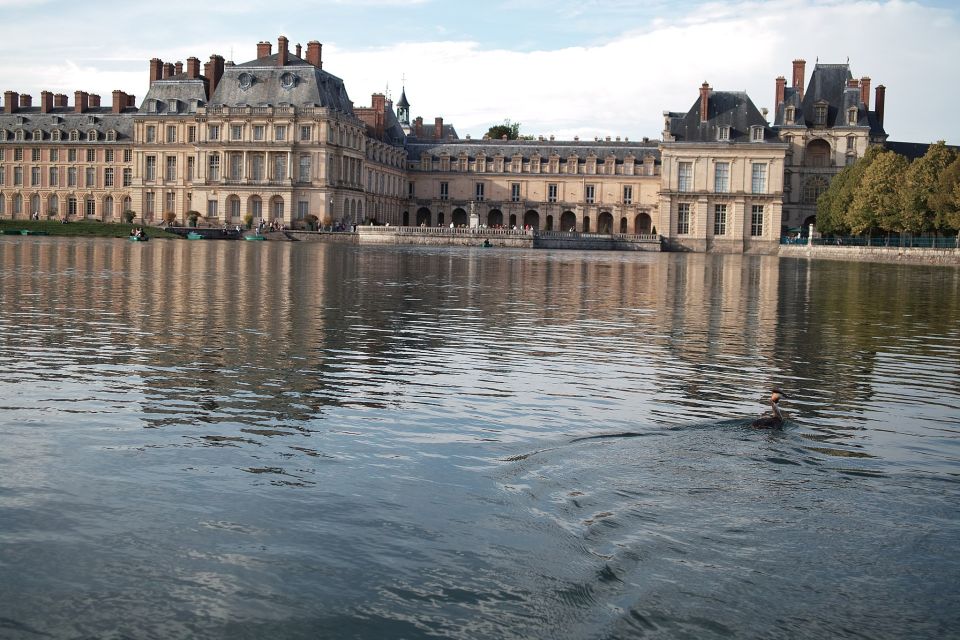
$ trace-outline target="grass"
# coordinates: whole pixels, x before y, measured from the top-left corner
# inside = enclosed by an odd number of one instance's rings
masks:
[[[179,238],[179,236],[155,227],[122,223],[105,223],[93,221],[79,221],[63,224],[54,220],[17,220],[1,219],[0,224],[0,231],[19,230],[42,231],[52,236],[124,238],[130,235],[132,229],[136,227],[142,227],[149,238]]]

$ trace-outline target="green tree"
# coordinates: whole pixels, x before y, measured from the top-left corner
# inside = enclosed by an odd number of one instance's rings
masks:
[[[942,140],[929,147],[925,156],[912,161],[901,185],[901,207],[904,231],[917,233],[926,230],[944,228],[944,221],[938,220],[931,202],[938,190],[941,175],[957,156]]]
[[[509,140],[517,140],[520,136],[519,130],[521,126],[519,122],[515,123],[506,118],[502,124],[490,127],[486,135],[489,139],[494,140],[503,139],[503,135]]]
[[[819,198],[817,204],[817,230],[823,233],[845,233],[850,232],[851,228],[848,215],[855,191],[867,169],[882,150],[880,147],[874,146],[868,149],[864,156],[852,165],[846,166],[832,180],[827,190]]]
[[[863,173],[862,177],[856,184],[846,218],[849,228],[855,234],[860,234],[876,229],[901,232],[905,230],[900,208],[901,203],[900,188],[909,164],[905,157],[890,151],[885,150],[878,153]]]
[[[934,213],[934,226],[939,230],[960,230],[960,155],[957,155],[951,164],[947,166],[939,176],[937,188],[927,201]]]

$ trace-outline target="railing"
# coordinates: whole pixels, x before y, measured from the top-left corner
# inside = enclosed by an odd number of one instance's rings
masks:
[[[632,234],[618,233],[614,234],[529,230],[504,228],[429,226],[379,226],[361,225],[356,228],[364,234],[430,235],[437,236],[486,236],[523,238],[536,237],[544,239],[590,240],[607,241],[614,240],[634,242],[660,242],[660,236],[656,234]]]
[[[814,237],[811,244],[815,246],[881,247],[896,248],[919,248],[952,249],[960,248],[960,236],[932,236],[892,235],[890,236],[834,236]],[[808,239],[783,236],[780,240],[780,244],[787,245],[803,245],[808,244]]]

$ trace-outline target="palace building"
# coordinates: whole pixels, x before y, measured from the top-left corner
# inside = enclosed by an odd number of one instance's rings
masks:
[[[529,227],[535,230],[609,234],[658,234],[668,250],[766,253],[775,251],[782,231],[811,222],[817,197],[841,168],[862,155],[870,144],[883,144],[883,85],[877,87],[874,111],[870,110],[870,78],[855,79],[846,65],[816,64],[805,91],[805,62],[794,60],[792,87],[778,77],[773,124],[745,93],[715,90],[704,82],[687,112],[665,112],[661,139],[499,140],[460,138],[453,126],[439,117],[425,125],[423,117],[412,118],[405,90],[395,106],[384,94],[372,94],[369,106],[354,106],[343,80],[323,69],[322,46],[317,40],[292,48],[283,35],[276,43],[258,42],[254,59],[238,64],[214,54],[202,65],[196,56],[177,63],[150,60],[148,92],[141,102],[117,89],[106,106],[99,96],[76,90],[72,106],[65,95],[43,91],[36,107],[31,96],[5,91],[0,119],[0,217],[117,220],[129,210],[143,223],[184,222],[189,212],[197,212],[210,225],[279,221],[292,227],[373,222],[394,225]]]

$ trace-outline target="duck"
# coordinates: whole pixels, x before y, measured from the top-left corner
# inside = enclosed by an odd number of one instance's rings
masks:
[[[771,409],[771,413],[755,420],[749,425],[753,428],[766,429],[772,429],[781,428],[783,423],[783,417],[778,404],[783,395],[779,388],[774,388],[771,392],[770,401]]]

